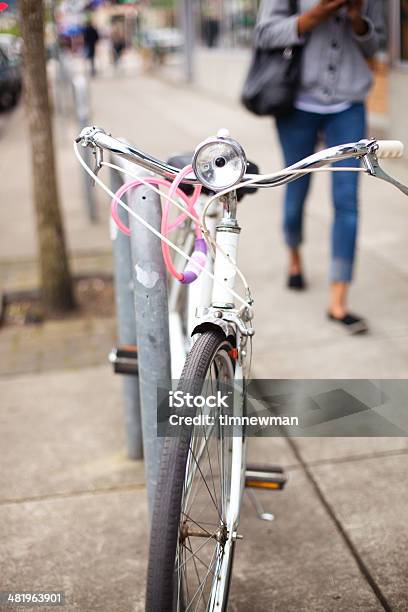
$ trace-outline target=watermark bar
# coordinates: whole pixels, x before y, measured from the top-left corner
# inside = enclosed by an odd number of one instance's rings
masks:
[[[199,393],[191,393],[190,389],[197,389],[197,384],[192,381],[173,381],[171,391],[164,386],[158,389],[157,423],[159,436],[178,436],[194,426],[194,434],[207,436],[212,430],[222,428],[224,435],[242,435],[243,429],[246,436],[265,437],[284,436],[318,437],[406,437],[408,433],[408,379],[385,380],[349,379],[294,380],[290,379],[263,379],[245,381],[245,396],[240,392],[241,384],[215,383],[207,384],[205,380]]]

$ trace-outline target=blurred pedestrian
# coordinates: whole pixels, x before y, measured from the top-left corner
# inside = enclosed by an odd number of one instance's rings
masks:
[[[95,57],[97,44],[99,40],[99,34],[96,28],[93,26],[91,18],[88,18],[88,21],[84,29],[83,33],[84,47],[85,57],[89,60],[91,69],[91,74],[93,77],[96,76]]]
[[[299,82],[293,109],[289,114],[277,118],[276,123],[286,165],[290,165],[313,153],[322,134],[328,147],[359,140],[366,136],[365,101],[372,83],[372,74],[367,62],[376,52],[384,32],[383,0],[297,0],[297,13],[291,14],[291,0],[263,0],[256,27],[255,42],[257,48],[268,49],[292,47],[298,45],[302,46]],[[348,290],[352,277],[356,246],[358,214],[358,172],[338,172],[332,174],[332,189],[334,208],[331,249],[330,292],[328,319],[339,323],[351,333],[366,331],[367,326],[362,317],[350,313],[347,304]],[[287,184],[284,205],[284,235],[289,251],[288,288],[300,290],[306,287],[300,250],[303,234],[303,210],[310,183],[310,174]],[[358,160],[346,160],[335,165],[358,166]]]
[[[116,69],[120,61],[122,54],[126,47],[125,36],[123,30],[123,25],[117,21],[113,21],[110,34],[111,42],[112,53],[113,63]]]
[[[218,5],[214,3],[209,2],[203,10],[202,15],[202,33],[203,39],[205,43],[208,48],[212,48],[217,45],[220,32],[220,21],[218,13]]]

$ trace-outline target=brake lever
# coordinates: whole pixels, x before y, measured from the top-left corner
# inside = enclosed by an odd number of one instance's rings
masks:
[[[95,176],[97,176],[102,167],[103,163],[103,150],[99,147],[95,147],[93,150],[93,154],[95,158],[95,163],[93,173],[94,171]],[[93,184],[95,187],[95,180],[93,180]]]
[[[391,184],[399,189],[403,193],[408,197],[408,187],[403,184],[383,170],[379,164],[377,155],[373,152],[369,152],[367,155],[363,156],[363,163],[367,171],[370,175],[385,181]]]
[[[102,167],[103,163],[103,149],[96,144],[93,138],[95,134],[100,133],[105,133],[103,129],[93,126],[90,126],[83,128],[81,132],[77,138],[75,138],[75,142],[80,145],[84,148],[91,147],[95,160],[94,170],[93,171],[95,176],[97,176]],[[91,179],[92,181],[92,186],[95,186],[95,179]]]

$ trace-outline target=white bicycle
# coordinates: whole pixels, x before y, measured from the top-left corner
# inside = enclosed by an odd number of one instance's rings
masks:
[[[245,413],[245,380],[248,376],[251,359],[253,303],[247,281],[237,266],[238,242],[241,229],[237,220],[237,200],[245,191],[282,185],[310,172],[333,171],[363,172],[391,183],[408,196],[408,188],[387,174],[379,165],[378,158],[403,156],[403,144],[397,141],[362,140],[321,151],[281,171],[266,176],[249,172],[243,148],[224,130],[200,144],[191,156],[172,158],[171,163],[164,163],[108,135],[100,128],[90,127],[83,130],[76,142],[94,148],[99,168],[106,165],[102,157],[103,150],[119,155],[173,184],[168,192],[158,189],[160,185],[151,178],[135,177],[136,184],[143,183],[160,192],[165,201],[181,209],[181,217],[173,224],[174,236],[171,241],[167,230],[159,232],[134,213],[120,198],[121,194],[113,194],[93,171],[85,165],[76,149],[78,159],[86,170],[111,197],[114,203],[124,207],[182,258],[187,259],[187,267],[170,286],[170,329],[173,375],[179,379],[178,390],[182,397],[200,397],[200,404],[192,403],[174,411],[184,425],[165,439],[160,463],[155,504],[152,517],[146,599],[146,609],[150,612],[224,611],[227,606],[235,545],[237,540],[243,487],[282,488],[285,480],[281,473],[256,467],[248,469],[245,457],[245,428],[241,425],[226,427],[230,416],[240,419]],[[332,163],[351,158],[361,159],[362,168],[328,167]],[[217,397],[217,393],[229,397],[228,405],[206,402],[208,398]],[[244,298],[235,288],[237,276],[243,282]],[[172,271],[177,270],[178,262],[171,262]]]

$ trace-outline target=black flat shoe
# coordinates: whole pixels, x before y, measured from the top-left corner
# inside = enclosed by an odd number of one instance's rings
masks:
[[[342,325],[345,330],[351,335],[360,334],[368,332],[368,326],[364,319],[358,316],[348,313],[342,318],[338,318],[333,315],[329,312],[328,315],[329,320],[336,322]]]
[[[306,284],[303,276],[301,272],[300,274],[289,275],[288,278],[287,283],[287,287],[290,289],[296,290],[300,291],[305,289],[306,288]]]

